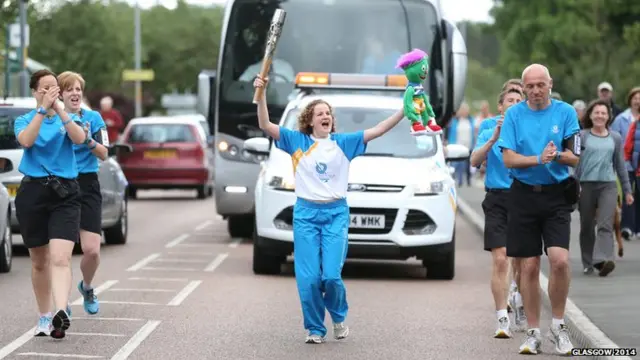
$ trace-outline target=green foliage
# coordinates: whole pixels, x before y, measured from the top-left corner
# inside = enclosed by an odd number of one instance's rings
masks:
[[[86,78],[88,91],[117,92],[126,92],[133,96],[132,86],[122,81],[122,70],[134,68],[134,9],[126,2],[119,1],[87,0],[66,1],[60,0],[30,1],[29,20],[31,31],[29,56],[59,73],[66,70],[78,71]],[[162,94],[172,91],[196,90],[197,75],[202,68],[216,68],[222,16],[222,9],[189,5],[180,0],[174,11],[158,5],[141,12],[142,68],[155,70],[155,81],[143,83],[145,97],[153,96],[157,102]],[[17,14],[17,0],[0,0],[0,23],[14,22]]]

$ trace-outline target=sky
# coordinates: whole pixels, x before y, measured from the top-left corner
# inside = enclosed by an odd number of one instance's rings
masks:
[[[488,13],[492,6],[493,0],[441,0],[445,13],[445,17],[455,22],[462,20],[481,21],[486,22],[491,20]],[[177,0],[138,0],[140,6],[144,8],[158,4],[160,4],[170,8],[175,6]],[[222,5],[227,1],[223,0],[187,0],[188,3],[205,5],[218,4]],[[136,0],[126,0],[131,3],[135,3]]]

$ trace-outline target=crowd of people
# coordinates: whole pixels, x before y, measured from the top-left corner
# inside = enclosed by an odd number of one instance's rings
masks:
[[[484,248],[492,253],[493,269],[491,283],[497,318],[496,338],[512,338],[512,325],[507,311],[513,311],[516,331],[526,330],[525,342],[519,348],[521,354],[538,354],[542,340],[539,327],[540,307],[540,257],[544,251],[550,263],[549,296],[553,315],[549,336],[559,354],[570,355],[573,347],[566,324],[563,320],[570,279],[569,256],[571,213],[577,209],[580,215],[580,245],[584,274],[590,275],[597,269],[600,276],[606,276],[615,269],[615,242],[619,246],[618,256],[624,256],[620,236],[629,239],[637,235],[639,220],[634,199],[640,154],[640,128],[636,127],[640,112],[640,88],[631,89],[626,100],[629,109],[622,111],[612,101],[612,86],[605,82],[598,86],[599,97],[588,104],[577,100],[572,106],[553,96],[551,75],[546,67],[534,63],[523,71],[522,78],[507,81],[498,97],[498,115],[481,121],[472,143],[471,167],[485,169],[485,198],[482,205],[485,216]]]

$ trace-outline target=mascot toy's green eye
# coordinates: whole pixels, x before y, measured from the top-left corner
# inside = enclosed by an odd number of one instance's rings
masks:
[[[428,72],[428,55],[423,51],[419,49],[415,49],[401,56],[397,63],[396,68],[402,68],[408,81],[404,96],[404,114],[412,122],[411,133],[416,136],[431,133],[442,133],[442,128],[435,122],[435,115],[429,101],[429,97],[425,93],[422,83],[426,80]]]

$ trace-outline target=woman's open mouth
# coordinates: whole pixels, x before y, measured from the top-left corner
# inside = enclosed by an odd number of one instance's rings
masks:
[[[321,123],[323,130],[328,131],[330,130],[330,126],[331,126],[330,120],[323,120]]]
[[[80,104],[80,98],[78,97],[72,97],[71,96],[70,101],[73,106],[79,106]]]

